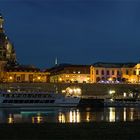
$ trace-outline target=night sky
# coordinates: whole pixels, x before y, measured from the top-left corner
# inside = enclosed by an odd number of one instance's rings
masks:
[[[5,27],[6,33],[10,39],[14,46],[16,50],[18,61],[23,64],[33,64],[41,68],[46,68],[50,67],[54,65],[54,61],[57,56],[58,60],[58,63],[86,64],[90,64],[101,61],[106,62],[138,62],[140,58],[140,0],[0,0],[0,10],[2,14],[5,19]]]

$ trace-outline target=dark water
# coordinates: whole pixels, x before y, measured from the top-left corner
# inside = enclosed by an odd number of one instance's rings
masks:
[[[21,109],[1,109],[0,112],[0,123],[35,123],[54,122],[64,123],[69,122],[73,123],[88,122],[94,122],[98,121],[99,122],[104,121],[109,122],[128,121],[140,120],[140,108],[96,108],[87,108],[83,109],[79,108],[47,108],[45,109]]]

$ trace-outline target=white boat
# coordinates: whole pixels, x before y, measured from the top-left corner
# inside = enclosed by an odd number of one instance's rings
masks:
[[[72,96],[68,96],[60,93],[55,93],[37,92],[25,92],[27,93],[19,92],[0,92],[0,106],[1,108],[4,107],[8,108],[13,107],[11,108],[18,107],[50,107],[74,107],[78,106],[78,105],[80,101],[80,97]]]

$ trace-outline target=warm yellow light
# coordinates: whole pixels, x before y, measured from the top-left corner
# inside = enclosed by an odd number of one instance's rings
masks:
[[[87,80],[90,80],[89,76],[88,78],[87,76]]]
[[[36,116],[38,117],[32,117],[32,123],[41,123],[43,120],[44,119],[40,116]]]
[[[39,80],[42,78],[39,76],[36,78]]]
[[[58,120],[60,123],[65,123],[66,122],[65,117],[65,115],[61,113],[59,113]]]
[[[62,81],[62,78],[59,78],[59,81]]]
[[[14,78],[11,76],[8,78],[11,80]]]
[[[136,81],[136,80],[132,78],[131,80],[130,78],[131,83],[135,83]]]
[[[110,81],[112,81],[112,78],[107,79]]]
[[[86,119],[88,123],[90,120],[90,112],[87,112],[86,115]]]
[[[65,93],[66,91],[67,90],[62,90],[62,93]]]
[[[115,93],[117,91],[113,90],[110,90],[109,93],[111,95]]]
[[[109,108],[109,122],[115,122],[115,109],[113,108]]]
[[[10,124],[14,122],[14,118],[13,120],[11,113],[8,118],[8,123]]]

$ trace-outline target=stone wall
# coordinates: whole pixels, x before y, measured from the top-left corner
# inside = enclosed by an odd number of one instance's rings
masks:
[[[82,94],[85,95],[93,95],[95,96],[100,95],[98,96],[107,95],[109,92],[109,90],[115,90],[116,92],[116,94],[122,94],[123,92],[127,92],[137,90],[139,93],[140,91],[140,85],[138,84],[64,84],[56,83],[58,84],[48,83],[3,83],[1,84],[0,85],[0,89],[3,90],[9,89],[12,90],[20,90],[18,89],[25,91],[27,90],[32,91],[42,91],[55,92],[57,90],[59,92],[60,92],[68,87],[80,87],[82,90]]]

